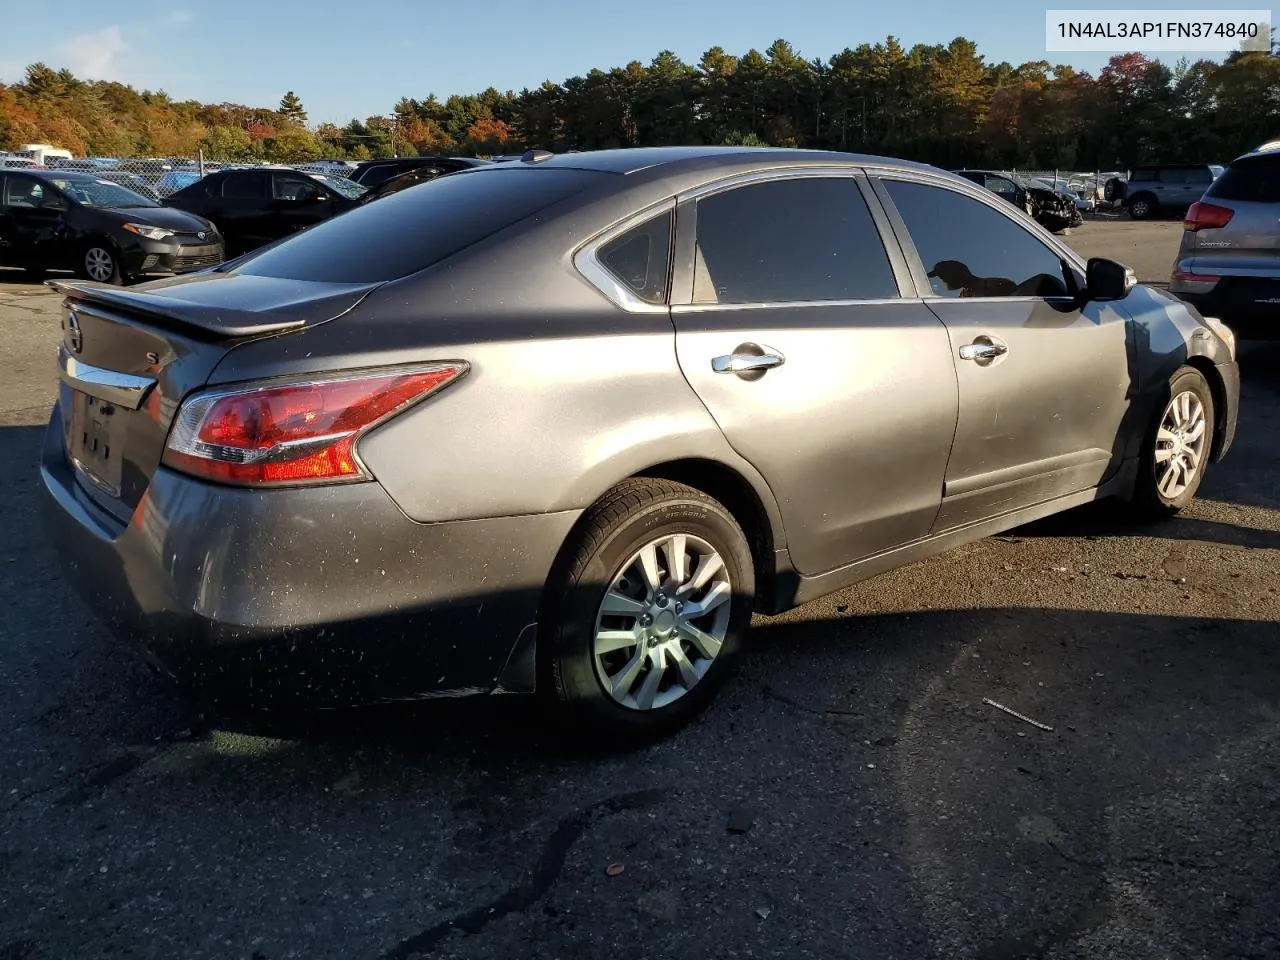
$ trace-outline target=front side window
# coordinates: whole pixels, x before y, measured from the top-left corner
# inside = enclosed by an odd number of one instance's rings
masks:
[[[881,238],[855,180],[848,177],[799,177],[747,185],[708,196],[697,202],[694,302],[728,304],[838,301],[896,298],[900,293]]]
[[[24,177],[8,176],[6,184],[4,200],[5,206],[17,208],[36,208],[40,206],[44,195],[43,187],[38,181]]]
[[[324,196],[322,188],[313,180],[299,176],[287,175],[275,175],[274,180],[274,195],[276,199],[295,201],[309,201]]]
[[[601,247],[597,256],[601,264],[618,280],[625,285],[638,297],[648,303],[659,304],[665,302],[668,288],[673,214],[667,211],[629,230]]]
[[[1065,265],[1058,254],[1023,227],[985,203],[946,188],[913,182],[888,180],[884,184],[925,267],[935,297],[953,297],[1070,296]]]
[[[1007,178],[988,175],[985,181],[985,187],[1000,196],[1008,200],[1016,202],[1018,189],[1015,183]]]

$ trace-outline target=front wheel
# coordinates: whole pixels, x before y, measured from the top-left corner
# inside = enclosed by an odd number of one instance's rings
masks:
[[[105,242],[91,242],[83,249],[79,264],[79,273],[86,279],[102,283],[119,284],[123,282],[123,278],[118,257],[114,249]]]
[[[1170,380],[1165,402],[1145,438],[1133,504],[1140,518],[1154,520],[1172,516],[1187,506],[1195,496],[1200,486],[1212,447],[1214,427],[1213,399],[1209,386],[1200,372],[1190,367],[1182,367]]]
[[[551,696],[562,711],[584,721],[574,732],[617,743],[647,740],[673,732],[704,710],[731,670],[749,626],[754,597],[754,569],[748,540],[732,515],[718,502],[694,488],[667,480],[640,478],[624,481],[587,511],[565,561],[549,590],[540,645]]]

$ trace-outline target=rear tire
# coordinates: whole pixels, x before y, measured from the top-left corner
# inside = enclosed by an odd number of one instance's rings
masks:
[[[1141,194],[1128,201],[1128,211],[1132,220],[1146,220],[1151,218],[1157,213],[1157,206],[1153,198],[1146,194]]]
[[[668,480],[635,477],[618,485],[588,510],[549,585],[539,646],[544,688],[574,737],[629,746],[675,732],[704,710],[733,669],[751,619],[755,588],[753,559],[747,538],[733,516],[717,501],[694,488]]]
[[[1183,366],[1172,377],[1144,440],[1137,482],[1131,504],[1135,519],[1150,521],[1171,517],[1186,507],[1195,498],[1207,467],[1214,437],[1214,410],[1211,390],[1203,375],[1193,367]]]

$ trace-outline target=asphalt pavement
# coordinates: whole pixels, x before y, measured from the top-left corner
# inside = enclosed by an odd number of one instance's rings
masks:
[[[64,960],[99,957],[389,960],[415,958],[980,958],[986,960],[1269,958],[1280,956],[1280,561],[1280,343],[1243,349],[1244,402],[1236,447],[1180,518],[1139,529],[1097,507],[1080,510],[893,572],[776,618],[760,618],[739,674],[700,721],[672,739],[633,754],[601,755],[569,750],[522,705],[501,699],[364,713],[310,725],[295,717],[204,718],[99,627],[61,581],[37,517],[35,452],[54,389],[55,296],[0,270],[0,572],[0,960]],[[1067,237],[1080,251],[1123,258],[1149,280],[1167,279],[1179,225],[1090,222]]]

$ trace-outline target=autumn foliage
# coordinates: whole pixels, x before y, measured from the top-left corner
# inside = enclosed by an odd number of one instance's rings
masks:
[[[806,59],[783,40],[737,57],[715,46],[692,65],[666,50],[647,64],[637,62],[519,91],[402,99],[389,115],[309,127],[301,99],[289,90],[276,108],[183,101],[113,82],[83,80],[41,64],[30,66],[23,81],[0,87],[0,150],[31,142],[50,142],[82,155],[192,156],[202,148],[211,159],[361,158],[422,153],[509,153],[533,146],[558,150],[669,144],[754,143],[852,150],[905,157],[940,164],[1114,169],[1159,160],[1223,161],[1280,134],[1280,58],[1270,53],[1232,53],[1222,64],[1204,60],[1170,67],[1137,53],[1115,56],[1096,77],[1042,59],[1021,64],[989,63],[967,39],[906,49],[893,38],[845,49],[828,59]]]

